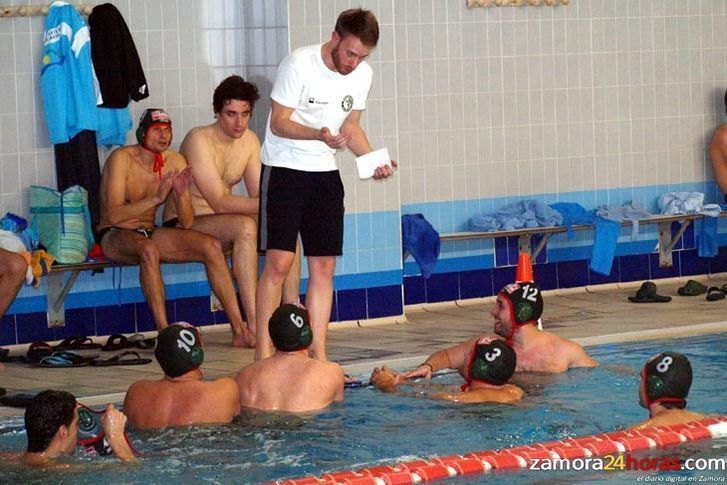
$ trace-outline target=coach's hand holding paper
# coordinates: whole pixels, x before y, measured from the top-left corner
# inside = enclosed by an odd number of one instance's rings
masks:
[[[373,177],[378,178],[385,178],[393,174],[392,164],[396,166],[395,162],[391,160],[387,148],[381,148],[383,149],[376,150],[356,158],[356,162],[358,173],[360,179],[365,179]],[[381,166],[381,170],[377,171]]]

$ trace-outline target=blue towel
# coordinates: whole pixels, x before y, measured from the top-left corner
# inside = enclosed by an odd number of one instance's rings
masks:
[[[607,276],[610,274],[617,243],[618,237],[620,233],[620,223],[598,217],[595,226],[595,231],[590,268],[593,272]]]
[[[719,247],[717,237],[718,217],[704,217],[702,221],[700,237],[698,239],[698,257],[715,257],[718,253]]]
[[[407,251],[412,254],[419,266],[424,277],[428,279],[435,270],[437,259],[440,253],[440,241],[439,234],[425,218],[422,214],[404,214],[402,217],[402,243],[405,257]]]
[[[120,145],[125,145],[128,131],[132,128],[132,123],[128,107],[119,109],[105,108],[100,107],[98,111],[99,127],[96,134],[98,144],[107,146]]]
[[[470,226],[472,230],[488,231],[501,230],[511,230],[523,228],[548,227],[557,226],[562,223],[562,216],[555,210],[542,203],[535,200],[524,200],[507,205],[499,209],[493,214],[489,214],[473,217],[470,221]]]
[[[596,223],[596,217],[594,211],[587,211],[584,207],[577,203],[559,202],[558,203],[550,204],[550,208],[556,210],[562,217],[563,225],[566,226],[568,240],[574,237],[573,225],[590,225]]]

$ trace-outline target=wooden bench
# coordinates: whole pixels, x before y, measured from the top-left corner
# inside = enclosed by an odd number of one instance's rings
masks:
[[[469,231],[440,234],[440,241],[455,241],[509,237],[518,237],[518,249],[520,253],[529,253],[534,261],[543,249],[552,235],[567,232],[567,228],[563,226],[527,228],[510,230],[494,231]],[[646,219],[638,220],[639,225],[658,224],[659,228],[658,234],[659,246],[659,265],[663,268],[673,266],[672,252],[675,246],[681,238],[686,230],[693,221],[707,216],[700,214],[681,214],[679,215],[654,215]],[[596,225],[591,224],[587,225],[572,225],[574,231],[594,230]],[[532,247],[532,238],[535,234],[543,236],[533,251]],[[679,222],[680,226],[676,233],[672,235],[671,227],[673,222]],[[632,225],[633,220],[623,220],[620,225],[627,227]],[[720,217],[727,215],[727,211],[721,211]]]

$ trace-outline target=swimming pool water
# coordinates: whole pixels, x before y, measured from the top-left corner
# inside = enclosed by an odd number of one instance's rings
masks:
[[[317,414],[306,416],[284,416],[265,413],[245,413],[237,423],[225,426],[180,428],[155,432],[131,430],[134,445],[146,455],[137,466],[127,466],[110,461],[99,466],[96,458],[78,457],[80,469],[64,477],[66,481],[76,483],[97,483],[108,480],[114,483],[165,482],[259,483],[287,477],[297,477],[421,458],[505,447],[622,429],[647,418],[647,412],[638,405],[638,374],[644,362],[658,352],[669,350],[685,353],[691,360],[694,371],[694,381],[687,404],[691,410],[726,415],[723,373],[727,365],[727,334],[590,347],[589,351],[603,366],[595,369],[575,369],[560,375],[517,375],[515,379],[528,393],[520,404],[513,406],[488,404],[460,405],[415,397],[385,394],[369,388],[347,391],[346,401]],[[489,478],[514,483],[545,480],[622,482],[633,480],[644,472],[597,473],[591,472],[544,473],[531,471],[456,479],[450,483],[471,483]],[[0,452],[21,450],[26,443],[21,418],[10,418],[0,423]],[[668,456],[695,456],[724,457],[727,443],[713,440],[666,451]],[[0,463],[0,476],[5,483],[48,480],[46,472],[26,470]],[[447,375],[434,379],[433,385],[460,384],[459,376]]]

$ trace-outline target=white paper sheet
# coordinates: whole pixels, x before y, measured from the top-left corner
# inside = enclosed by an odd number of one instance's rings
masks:
[[[385,146],[384,148],[377,150],[371,152],[356,158],[356,162],[358,173],[360,179],[366,179],[371,177],[374,175],[375,169],[383,165],[387,165],[391,168],[391,161],[388,150]]]

